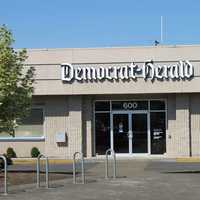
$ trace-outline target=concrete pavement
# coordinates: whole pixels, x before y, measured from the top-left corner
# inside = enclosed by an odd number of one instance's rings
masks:
[[[83,199],[87,200],[94,199],[98,200],[102,199],[109,200],[123,199],[130,200],[140,199],[149,200],[170,200],[168,199],[177,200],[200,200],[200,163],[178,163],[173,161],[161,160],[122,160],[117,162],[118,169],[117,173],[119,177],[115,180],[104,180],[104,163],[100,162],[92,162],[93,164],[88,167],[87,166],[86,175],[87,184],[83,185],[72,185],[72,176],[65,177],[65,179],[53,181],[50,182],[51,189],[40,188],[39,190],[35,188],[35,184],[31,184],[11,186],[9,189],[9,195],[5,197],[1,195],[0,199],[31,200],[40,200],[44,199],[53,200],[71,199],[76,200]]]

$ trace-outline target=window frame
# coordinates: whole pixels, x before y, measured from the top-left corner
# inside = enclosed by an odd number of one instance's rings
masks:
[[[150,123],[150,113],[153,112],[165,112],[165,119],[166,133],[165,131],[166,137],[166,147],[167,145],[168,125],[168,99],[167,97],[153,98],[149,97],[149,98],[119,98],[114,99],[106,98],[101,99],[101,98],[94,99],[92,104],[93,110],[93,118],[94,120],[92,124],[93,124],[93,128],[92,129],[93,133],[93,137],[92,154],[95,156],[100,156],[96,154],[96,140],[95,123],[95,114],[98,113],[110,113],[110,116],[111,116],[112,111],[113,113],[112,106],[112,102],[115,101],[148,101],[148,109],[146,110],[140,110],[143,111],[147,111],[148,119],[149,133],[148,133],[150,137],[150,132],[151,128]],[[95,111],[95,102],[97,101],[109,101],[110,103],[110,111]],[[165,109],[163,110],[151,110],[150,107],[150,101],[163,101],[165,104]],[[151,144],[150,146],[150,150],[148,155],[154,155],[152,154],[151,153]],[[165,152],[166,153],[162,154],[160,155],[165,155],[167,153]],[[111,121],[111,117],[110,117],[110,121]],[[118,111],[120,111],[119,109]],[[157,154],[159,155],[161,154]]]
[[[36,137],[11,137],[13,136],[7,137],[1,137],[0,135],[0,141],[44,141],[45,139],[45,107],[43,106],[32,106],[31,109],[42,109],[43,115],[43,135],[39,137],[38,136]]]

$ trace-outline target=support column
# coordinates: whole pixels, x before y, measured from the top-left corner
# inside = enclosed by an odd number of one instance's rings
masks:
[[[82,97],[80,96],[70,96],[68,99],[68,108],[69,110],[68,123],[69,141],[70,155],[74,155],[72,154],[77,151],[82,151],[82,140],[83,142],[82,133]]]
[[[92,130],[93,116],[92,101],[91,97],[87,96],[85,96],[83,100],[83,113],[82,117],[83,127],[83,146],[84,154],[88,157],[92,157],[92,149],[93,143]]]
[[[176,152],[176,156],[185,157],[191,156],[190,155],[190,127],[189,123],[190,119],[189,112],[190,103],[189,96],[188,94],[177,94],[176,97],[176,124],[174,132],[174,142],[175,147],[174,148]]]
[[[166,117],[167,117],[166,136],[166,153],[168,157],[175,157],[176,155],[176,145],[175,141],[176,135],[175,137],[176,125],[176,95],[174,94],[170,94],[169,96],[168,94],[167,105],[167,113]]]
[[[191,137],[192,155],[194,157],[200,157],[200,94],[192,94],[190,99],[191,101],[190,106],[190,110],[191,128]]]

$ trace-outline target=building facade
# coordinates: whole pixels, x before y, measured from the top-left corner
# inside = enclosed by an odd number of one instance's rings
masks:
[[[149,47],[105,48],[65,49],[29,49],[25,67],[34,66],[36,70],[33,100],[31,114],[16,129],[14,138],[5,133],[0,135],[0,153],[4,153],[8,147],[12,147],[16,152],[18,157],[30,157],[31,147],[36,147],[43,153],[49,156],[71,158],[74,152],[82,150],[86,157],[91,157],[104,155],[107,149],[112,148],[119,156],[151,156],[182,157],[200,157],[200,46],[154,46]]]

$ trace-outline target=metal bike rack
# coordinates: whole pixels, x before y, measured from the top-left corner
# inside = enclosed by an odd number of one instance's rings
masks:
[[[46,181],[46,188],[49,188],[49,164],[48,157],[41,154],[37,157],[37,188],[40,188],[40,160],[41,158],[45,158],[45,167]]]
[[[79,152],[75,152],[73,155],[73,183],[76,184],[77,184],[76,177],[76,156],[79,155],[80,155],[81,163],[81,168],[82,180],[82,184],[85,184],[85,175],[84,160],[83,153]]]
[[[113,158],[113,165],[112,163],[113,167],[113,177],[115,180],[116,176],[116,155],[114,150],[112,149],[108,149],[106,152],[105,168],[105,178],[108,179],[109,178],[108,171],[109,171],[108,166],[108,155],[109,157],[108,153],[110,152]]]
[[[3,159],[4,163],[4,195],[7,195],[8,194],[7,183],[7,160],[5,156],[1,155],[0,154],[0,158]]]

